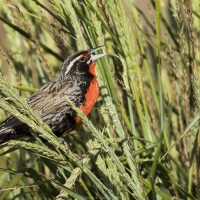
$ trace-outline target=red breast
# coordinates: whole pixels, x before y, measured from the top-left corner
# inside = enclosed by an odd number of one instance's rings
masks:
[[[81,109],[82,113],[86,115],[86,116],[90,113],[96,102],[99,96],[99,88],[97,78],[95,72],[95,70],[96,62],[92,62],[89,67],[89,71],[94,77],[90,82],[90,84],[86,94],[85,95],[85,102],[78,107]],[[78,127],[82,122],[81,118],[79,117],[80,116],[76,117],[76,127]]]

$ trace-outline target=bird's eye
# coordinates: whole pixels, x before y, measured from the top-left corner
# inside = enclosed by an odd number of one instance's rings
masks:
[[[86,61],[86,57],[81,57],[80,60],[81,62],[85,62]]]

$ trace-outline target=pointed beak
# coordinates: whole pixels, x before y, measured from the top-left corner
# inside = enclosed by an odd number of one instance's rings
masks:
[[[91,55],[90,59],[90,63],[91,63],[95,61],[100,58],[104,57],[105,56],[109,54],[100,54],[98,55]],[[92,53],[98,50],[103,48],[104,47],[106,46],[104,45],[88,50],[91,52],[89,53]]]
[[[94,55],[90,57],[90,61],[91,63],[95,61],[100,58],[104,57],[105,56],[109,54],[100,54],[98,55]]]
[[[92,53],[98,50],[103,48],[104,47],[106,46],[104,45],[94,48],[90,49],[89,52]]]

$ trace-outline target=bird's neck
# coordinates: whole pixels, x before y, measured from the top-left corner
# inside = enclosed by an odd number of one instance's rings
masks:
[[[89,72],[96,77],[95,69],[96,63],[96,62],[94,62],[90,64],[89,67]]]

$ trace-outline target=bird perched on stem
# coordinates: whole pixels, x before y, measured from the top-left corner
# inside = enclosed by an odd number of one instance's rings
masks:
[[[59,77],[53,80],[46,84],[42,87],[27,100],[27,102],[29,105],[42,119],[52,130],[57,136],[60,136],[64,133],[71,131],[81,124],[81,118],[77,116],[76,112],[70,107],[66,101],[66,96],[78,107],[80,108],[84,115],[88,115],[94,106],[98,98],[99,94],[99,90],[97,78],[95,72],[95,67],[97,59],[102,58],[108,54],[91,55],[96,51],[104,47],[105,46],[100,46],[92,49],[80,51],[75,53],[67,58],[63,63],[61,72]],[[8,141],[12,139],[17,139],[21,137],[30,135],[29,131],[29,127],[24,123],[20,121],[16,118],[11,116],[1,124],[0,129],[0,143]]]

